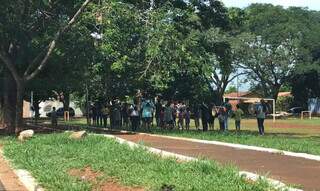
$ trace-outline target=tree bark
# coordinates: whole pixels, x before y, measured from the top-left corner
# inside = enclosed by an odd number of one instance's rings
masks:
[[[17,91],[16,100],[16,106],[15,129],[15,133],[17,133],[21,131],[22,128],[23,130],[23,99],[25,88],[25,83],[24,85],[23,81],[16,81],[16,93]]]
[[[4,83],[8,85],[8,83],[15,84],[14,86],[9,86],[7,88],[17,87],[12,92],[5,89],[4,93],[6,94],[3,99],[4,101],[4,123],[10,135],[12,131],[17,133],[22,128],[23,116],[23,98],[26,84],[37,76],[47,64],[48,60],[55,48],[57,42],[60,38],[62,34],[70,28],[76,21],[85,8],[92,0],[85,0],[81,6],[71,19],[69,20],[68,24],[60,28],[55,34],[52,41],[49,43],[48,48],[45,55],[38,65],[34,71],[30,71],[34,68],[34,63],[31,63],[22,76],[19,73],[16,63],[12,60],[12,56],[11,51],[15,45],[14,43],[10,43],[9,50],[7,51],[0,51],[0,58],[1,60],[8,70],[3,73],[7,74],[11,73],[11,79]],[[16,94],[13,96],[9,94]],[[42,52],[38,55],[41,56]],[[39,61],[36,58],[35,61]],[[12,100],[11,98],[16,98]]]
[[[279,92],[281,87],[281,85],[275,85],[274,87],[273,85],[272,96],[272,97],[275,101],[276,103],[278,96]]]
[[[10,71],[5,70],[4,75],[3,86],[4,92],[3,90],[2,100],[3,104],[2,105],[2,110],[3,114],[2,125],[5,130],[6,134],[14,134],[15,130],[15,115],[16,101],[15,96],[16,98],[16,85],[14,80],[12,76],[9,72]]]
[[[64,111],[69,111],[70,99],[70,94],[68,92],[64,92],[64,96],[63,105]]]

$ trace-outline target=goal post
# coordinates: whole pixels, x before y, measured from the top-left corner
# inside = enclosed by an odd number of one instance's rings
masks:
[[[223,97],[223,99],[224,103],[226,99],[233,100],[248,100],[252,102],[253,103],[261,102],[259,101],[262,99],[266,101],[272,101],[272,108],[273,123],[277,122],[276,121],[276,116],[275,99],[267,98],[263,98],[251,97],[253,98],[249,97],[231,97],[225,96],[227,97]]]

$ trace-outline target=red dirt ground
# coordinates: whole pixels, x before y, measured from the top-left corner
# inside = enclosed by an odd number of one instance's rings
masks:
[[[70,169],[68,172],[69,175],[72,176],[76,177],[83,181],[87,181],[92,183],[94,185],[93,190],[94,191],[144,191],[144,189],[140,188],[136,188],[126,187],[121,185],[114,179],[110,179],[106,181],[104,181],[100,179],[102,175],[102,173],[93,171],[90,167],[87,167],[83,169]]]
[[[8,191],[27,191],[27,190],[19,180],[17,176],[15,175],[13,171],[8,164],[0,154],[0,180],[4,189]],[[2,145],[0,145],[0,150],[2,149]],[[0,188],[0,190],[3,189],[3,188]]]

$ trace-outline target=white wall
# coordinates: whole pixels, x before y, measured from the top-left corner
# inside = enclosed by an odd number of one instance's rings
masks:
[[[49,101],[42,102],[39,104],[40,110],[39,109],[40,117],[46,117],[46,113],[47,113],[53,110],[52,109],[54,106],[57,109],[61,107],[63,107],[63,103],[55,100],[54,101],[48,100]],[[76,107],[75,103],[71,101],[70,103],[70,107],[72,107],[75,111],[75,117],[79,117],[83,116],[83,114],[79,107]]]

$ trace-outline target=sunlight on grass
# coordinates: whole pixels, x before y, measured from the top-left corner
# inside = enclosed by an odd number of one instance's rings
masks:
[[[175,190],[185,191],[190,190],[250,190],[256,191],[261,190],[272,190],[265,182],[259,181],[256,183],[249,182],[238,176],[235,168],[228,166],[223,167],[218,165],[212,161],[206,161],[179,163],[173,159],[163,159],[156,155],[150,154],[143,149],[139,148],[133,150],[126,145],[122,145],[113,140],[105,138],[101,136],[89,136],[82,140],[75,141],[68,138],[68,134],[53,134],[49,135],[37,135],[30,140],[22,144],[12,139],[6,140],[4,150],[5,156],[12,160],[16,167],[29,170],[36,179],[40,182],[42,186],[48,190],[64,190],[68,191],[79,190],[88,190],[92,189],[92,185],[87,182],[82,181],[68,175],[68,170],[74,168],[81,169],[89,166],[94,170],[103,173],[105,178],[112,177],[120,181],[123,185],[132,186],[140,186],[150,190],[158,190],[165,184],[174,186]]]

